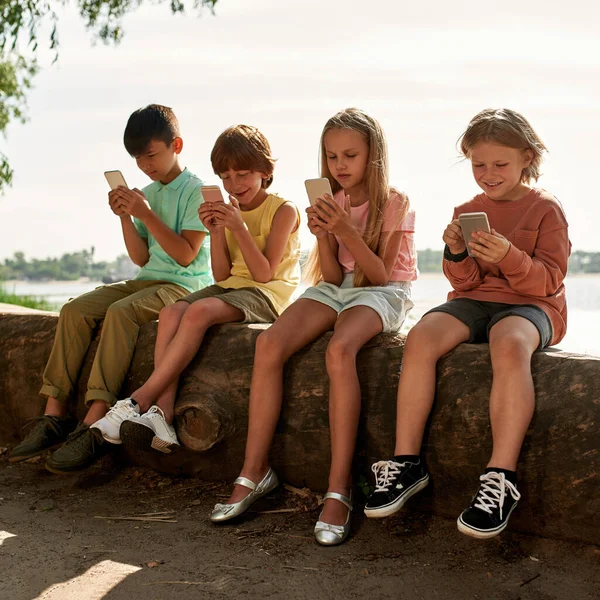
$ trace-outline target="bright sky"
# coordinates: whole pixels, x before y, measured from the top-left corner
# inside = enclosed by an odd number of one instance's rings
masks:
[[[556,194],[565,207],[574,248],[599,252],[600,203],[588,180],[597,169],[600,128],[600,5],[591,2],[554,0],[505,1],[501,3],[439,0],[407,3],[394,0],[219,0],[215,16],[170,16],[168,3],[135,11],[124,21],[125,39],[118,48],[93,45],[73,7],[62,14],[60,22],[61,51],[58,64],[43,69],[30,96],[30,123],[11,126],[3,148],[16,172],[13,186],[0,201],[0,259],[20,250],[30,257],[54,256],[95,246],[98,259],[111,259],[124,251],[118,219],[109,211],[103,170],[121,169],[130,185],[141,187],[149,182],[122,147],[122,133],[129,114],[136,108],[154,102],[172,106],[180,120],[184,142],[183,163],[206,181],[215,182],[208,157],[217,135],[229,125],[242,122],[258,126],[266,135],[278,160],[272,190],[306,208],[303,179],[318,176],[318,141],[324,122],[342,107],[359,106],[382,122],[390,148],[392,183],[407,192],[417,212],[417,248],[441,247],[441,234],[455,207],[478,192],[467,163],[459,163],[454,143],[470,119],[481,108],[506,106],[524,113],[551,150],[539,184]],[[312,238],[305,227],[304,243],[309,246]]]

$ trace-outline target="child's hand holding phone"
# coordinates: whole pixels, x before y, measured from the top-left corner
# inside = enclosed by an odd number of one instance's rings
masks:
[[[232,232],[240,231],[247,228],[242,218],[238,200],[231,195],[229,197],[230,203],[216,203],[213,205],[214,217],[216,223],[225,227]]]
[[[470,255],[481,259],[493,264],[500,262],[506,255],[510,248],[510,243],[505,237],[498,233],[492,228],[490,233],[483,231],[477,231],[472,234],[473,240],[469,244]]]
[[[466,245],[460,225],[459,219],[455,219],[447,226],[443,234],[443,240],[452,254],[462,254],[466,249]]]
[[[131,189],[120,187],[113,191],[118,198],[119,198],[118,205],[126,214],[142,221],[151,213],[151,209],[143,193],[137,188]]]

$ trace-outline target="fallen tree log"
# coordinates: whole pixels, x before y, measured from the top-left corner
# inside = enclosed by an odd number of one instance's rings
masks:
[[[509,525],[513,529],[540,535],[597,543],[600,538],[597,516],[600,506],[598,463],[600,396],[600,359],[549,350],[535,354],[532,362],[536,392],[536,412],[525,441],[519,469],[519,488],[523,498]],[[171,455],[130,453],[127,458],[168,473],[193,475],[210,480],[233,480],[242,465],[247,419],[247,406],[256,338],[266,326],[237,324],[213,328],[207,335],[201,350],[181,377],[176,409],[178,434],[185,447]],[[432,511],[443,516],[456,517],[469,502],[492,450],[487,407],[492,377],[487,345],[462,345],[439,361],[436,401],[425,438],[424,451],[433,483],[408,506]],[[286,365],[283,410],[273,445],[272,463],[283,481],[321,491],[326,489],[329,463],[328,386],[324,359],[329,333],[296,354]],[[56,315],[0,315],[0,406],[8,417],[0,422],[0,444],[15,444],[27,418],[41,413],[45,400],[38,395],[42,371],[50,351]],[[395,419],[395,398],[404,340],[402,336],[380,335],[366,345],[357,362],[363,397],[363,407],[355,462],[357,475],[370,476],[370,463],[393,454]],[[156,322],[143,327],[123,391],[124,396],[140,385],[152,372]],[[94,347],[90,349],[80,378],[76,408],[78,416],[84,415],[83,398]]]

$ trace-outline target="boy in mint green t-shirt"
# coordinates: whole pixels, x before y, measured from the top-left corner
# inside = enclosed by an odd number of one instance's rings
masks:
[[[201,191],[202,181],[179,164],[179,155],[183,146],[176,117],[169,107],[150,105],[134,112],[129,118],[124,135],[125,148],[136,160],[138,167],[154,181],[142,190],[120,187],[109,192],[109,207],[119,217],[128,255],[141,269],[135,279],[101,287],[68,302],[61,310],[52,351],[44,372],[41,393],[47,397],[45,413],[26,437],[10,454],[9,460],[15,462],[36,456],[49,449],[61,445],[46,461],[46,469],[56,473],[67,473],[84,469],[114,446],[103,438],[98,429],[90,426],[102,418],[116,401],[128,370],[140,327],[157,318],[161,309],[183,297],[212,283],[206,229],[198,217],[198,210],[203,201]],[[79,423],[67,414],[67,401],[75,390],[80,369],[93,337],[94,329],[104,320],[99,344],[90,375],[85,402],[89,408],[83,422]]]

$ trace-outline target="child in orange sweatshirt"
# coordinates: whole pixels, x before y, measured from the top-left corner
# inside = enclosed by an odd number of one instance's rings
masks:
[[[409,498],[428,484],[429,476],[420,452],[426,422],[432,407],[435,391],[436,364],[439,358],[461,343],[489,343],[493,374],[490,405],[493,451],[472,504],[457,518],[458,530],[475,538],[490,538],[504,530],[520,496],[516,484],[516,465],[523,441],[534,411],[535,401],[530,359],[535,351],[559,342],[566,334],[566,302],[564,281],[571,247],[566,219],[560,204],[549,192],[529,187],[530,180],[537,180],[545,146],[524,117],[509,109],[487,109],[474,116],[460,140],[460,152],[471,161],[475,181],[484,193],[455,208],[452,222],[445,229],[443,270],[453,288],[446,303],[429,311],[408,334],[398,392],[395,457],[373,464],[377,487],[364,506],[367,517],[384,517],[396,513]],[[458,216],[469,212],[486,212],[492,233],[479,231],[472,234],[472,239],[463,239]]]

